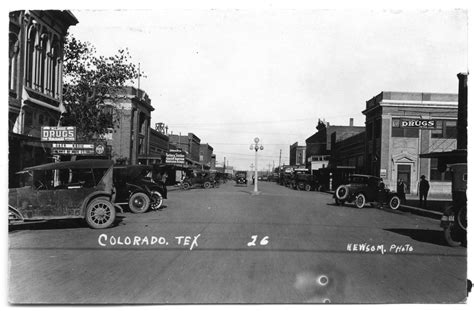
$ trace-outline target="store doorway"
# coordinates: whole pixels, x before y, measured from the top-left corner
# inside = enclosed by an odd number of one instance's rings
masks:
[[[411,174],[411,165],[407,164],[401,164],[397,165],[397,183],[399,179],[402,179],[405,183],[407,187],[407,192],[405,193],[409,194],[410,192],[411,186],[410,188]]]

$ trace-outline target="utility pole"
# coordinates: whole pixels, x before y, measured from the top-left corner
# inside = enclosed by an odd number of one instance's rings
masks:
[[[279,163],[278,168],[279,168],[278,177],[278,183],[281,184],[281,154],[282,150],[280,149],[279,159]]]

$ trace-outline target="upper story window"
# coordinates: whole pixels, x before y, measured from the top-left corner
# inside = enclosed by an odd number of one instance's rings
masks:
[[[400,119],[396,118],[398,119],[392,119],[392,137],[407,137],[418,138],[419,136],[419,129],[417,128],[405,128],[401,127],[401,124]]]
[[[17,71],[18,66],[19,44],[17,35],[13,33],[10,33],[9,38],[9,90],[17,91],[17,79],[18,69]]]

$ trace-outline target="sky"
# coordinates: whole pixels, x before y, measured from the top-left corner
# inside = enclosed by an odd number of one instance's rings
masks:
[[[140,79],[140,86],[150,97],[155,110],[152,114],[152,124],[163,121],[174,134],[191,132],[213,147],[218,161],[221,165],[225,157],[229,165],[246,170],[254,161],[254,152],[248,148],[258,136],[265,149],[259,152],[259,168],[278,166],[280,149],[282,153],[281,164],[289,162],[289,145],[298,142],[301,146],[314,132],[318,119],[324,119],[332,125],[348,125],[351,117],[356,125],[363,126],[365,102],[382,91],[437,92],[457,93],[457,73],[467,71],[467,10],[426,10],[268,9],[162,9],[144,10],[71,10],[80,23],[70,28],[70,33],[81,40],[90,42],[101,55],[112,55],[120,48],[128,48],[134,63],[139,64],[146,76]]]
[[[245,5],[224,6],[214,5],[163,6],[136,9],[128,8],[116,9],[106,5],[99,9],[86,1],[69,8],[80,22],[68,30],[74,36],[95,46],[99,55],[113,55],[119,49],[128,48],[133,60],[146,74],[140,80],[140,88],[147,92],[155,109],[152,113],[152,124],[163,121],[174,134],[193,133],[214,148],[218,164],[222,165],[225,157],[229,165],[239,169],[248,169],[254,161],[254,152],[248,148],[258,136],[265,149],[259,152],[259,168],[266,169],[278,166],[281,149],[281,164],[289,163],[289,146],[294,143],[305,146],[305,140],[315,133],[318,119],[323,119],[333,125],[348,125],[351,117],[356,125],[363,126],[365,102],[382,91],[438,92],[457,93],[457,73],[468,71],[467,37],[468,33],[467,10],[450,8],[410,7],[402,9],[364,8],[339,8],[323,9],[297,6],[298,1],[292,1],[293,6],[268,4],[256,7]]]

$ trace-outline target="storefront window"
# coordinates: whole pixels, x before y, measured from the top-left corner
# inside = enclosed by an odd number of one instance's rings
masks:
[[[440,172],[438,169],[438,159],[434,158],[430,160],[430,180],[433,181],[451,181],[451,173],[447,170],[444,172]]]

